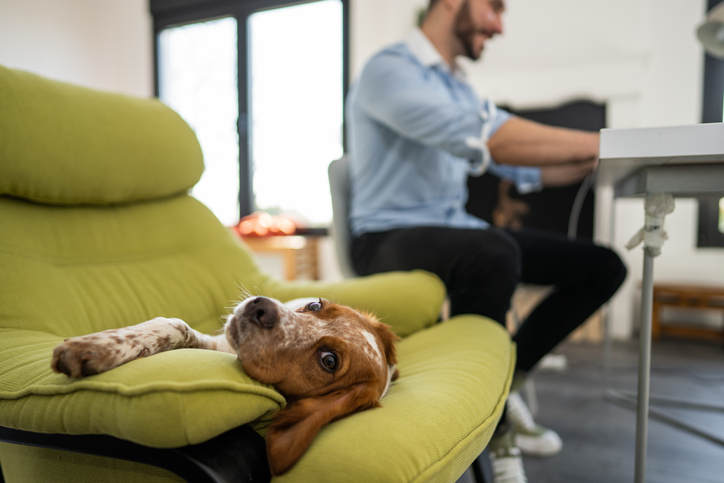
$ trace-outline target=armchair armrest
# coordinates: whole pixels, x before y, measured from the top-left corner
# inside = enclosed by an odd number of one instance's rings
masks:
[[[230,429],[246,423],[263,437],[272,415],[287,403],[282,395],[270,386],[264,385],[246,375],[236,357],[222,352],[190,349],[175,350],[136,360],[104,373],[79,379],[73,379],[50,371],[51,350],[63,339],[47,333],[0,328],[0,426],[27,431],[66,434],[105,434],[153,448],[175,448],[202,443]]]
[[[262,294],[284,301],[305,297],[320,297],[361,310],[369,311],[374,314],[383,322],[391,326],[400,337],[405,337],[419,330],[432,325],[438,321],[442,304],[446,295],[443,283],[433,274],[419,270],[407,272],[392,272],[334,282],[286,282],[272,279],[268,279],[261,285],[257,287]]]

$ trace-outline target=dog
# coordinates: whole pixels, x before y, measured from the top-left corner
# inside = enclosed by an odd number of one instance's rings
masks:
[[[74,378],[102,373],[136,359],[173,349],[192,348],[215,350],[235,354],[249,376],[263,383],[273,385],[287,400],[287,405],[274,416],[266,437],[267,453],[271,474],[280,475],[292,468],[324,425],[357,412],[380,406],[380,400],[387,392],[392,381],[398,377],[395,342],[398,338],[387,325],[380,322],[375,316],[322,299],[300,299],[284,304],[274,299],[259,296],[247,298],[236,306],[227,318],[222,335],[210,336],[197,332],[180,319],[158,317],[137,325],[67,339],[53,350],[51,369]]]

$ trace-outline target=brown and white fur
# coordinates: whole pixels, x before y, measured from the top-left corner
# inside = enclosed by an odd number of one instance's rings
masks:
[[[159,317],[134,326],[67,339],[54,350],[51,366],[53,370],[74,377],[87,376],[107,371],[127,362],[171,349],[190,348],[216,350],[236,354],[247,374],[261,382],[272,385],[287,398],[288,405],[276,414],[267,434],[267,453],[272,474],[279,475],[289,470],[307,449],[323,425],[356,412],[380,406],[379,401],[397,375],[395,345],[396,336],[373,316],[321,299],[301,299],[284,304],[276,300],[264,297],[250,297],[236,306],[226,322],[223,335],[213,336],[201,334],[179,319]]]

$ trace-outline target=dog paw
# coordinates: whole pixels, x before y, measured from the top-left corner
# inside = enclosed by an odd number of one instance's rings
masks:
[[[59,373],[63,373],[70,377],[79,377],[97,374],[107,371],[118,365],[117,361],[120,350],[100,340],[90,337],[77,337],[66,340],[54,349],[51,365],[52,370]]]

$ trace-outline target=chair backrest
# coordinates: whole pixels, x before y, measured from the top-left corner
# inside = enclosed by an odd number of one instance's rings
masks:
[[[350,182],[350,169],[347,155],[329,164],[328,171],[333,211],[333,217],[332,232],[338,264],[341,272],[347,278],[352,278],[357,276],[351,262],[351,232],[349,224],[349,211],[351,187]]]
[[[65,337],[131,325],[159,315],[182,318],[200,331],[210,333],[220,328],[230,302],[239,298],[238,286],[261,287],[265,280],[251,257],[208,209],[187,193],[203,173],[202,153],[193,130],[177,114],[157,100],[106,93],[62,83],[0,66],[0,275],[0,340],[7,336],[7,330],[39,331]]]

